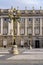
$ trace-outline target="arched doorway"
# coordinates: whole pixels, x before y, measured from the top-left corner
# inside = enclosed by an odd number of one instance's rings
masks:
[[[40,41],[39,40],[35,40],[35,48],[40,48]]]

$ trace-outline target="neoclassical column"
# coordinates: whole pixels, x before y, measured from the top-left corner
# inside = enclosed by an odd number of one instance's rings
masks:
[[[21,23],[17,22],[17,35],[20,35],[20,24]]]
[[[1,34],[3,34],[3,18],[1,18]]]
[[[10,29],[11,25],[10,27],[10,22],[8,22],[8,35],[10,35]]]
[[[25,35],[27,35],[27,18],[25,18]]]
[[[42,37],[42,18],[40,18],[40,34]]]
[[[33,37],[35,34],[34,30],[35,24],[35,18],[33,18]]]

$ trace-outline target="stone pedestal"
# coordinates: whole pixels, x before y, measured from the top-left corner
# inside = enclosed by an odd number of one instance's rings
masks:
[[[30,49],[32,49],[32,46],[30,44]]]
[[[13,54],[16,54],[14,55],[18,54],[19,54],[19,52],[17,46],[18,45],[13,45],[13,50],[12,48]]]

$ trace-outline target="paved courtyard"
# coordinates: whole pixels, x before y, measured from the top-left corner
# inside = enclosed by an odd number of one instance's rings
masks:
[[[10,54],[11,48],[0,48],[0,60],[9,60],[7,61],[12,60],[25,60],[23,61],[28,60],[43,60],[43,49],[34,49],[22,48],[18,48],[19,52],[19,54],[17,55],[15,55],[11,53]]]
[[[9,48],[0,48],[0,65],[43,65],[43,49],[34,49],[22,48],[18,48],[19,52],[19,54],[17,55],[13,55],[15,54],[10,53],[11,49],[11,47]]]

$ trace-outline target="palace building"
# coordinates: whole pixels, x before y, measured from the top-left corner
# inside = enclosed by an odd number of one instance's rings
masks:
[[[24,43],[25,46],[25,42],[29,46],[31,44],[31,46],[32,48],[43,48],[43,10],[40,9],[40,10],[34,10],[34,9],[33,10],[16,10],[15,12],[12,12],[17,15],[18,13],[20,14],[20,19],[17,20],[16,22],[13,22],[13,19],[11,21],[10,18],[9,19],[8,12],[10,9],[0,9],[0,46],[3,46],[4,41],[6,41],[8,47],[9,46],[13,44],[13,37],[15,35],[15,40],[17,45],[19,46],[21,45],[21,41]],[[13,25],[14,25],[14,29],[13,29]],[[13,24],[13,23],[15,23]],[[19,22],[18,21],[19,21]],[[15,25],[14,24],[15,24]],[[15,30],[14,30],[15,29]]]

